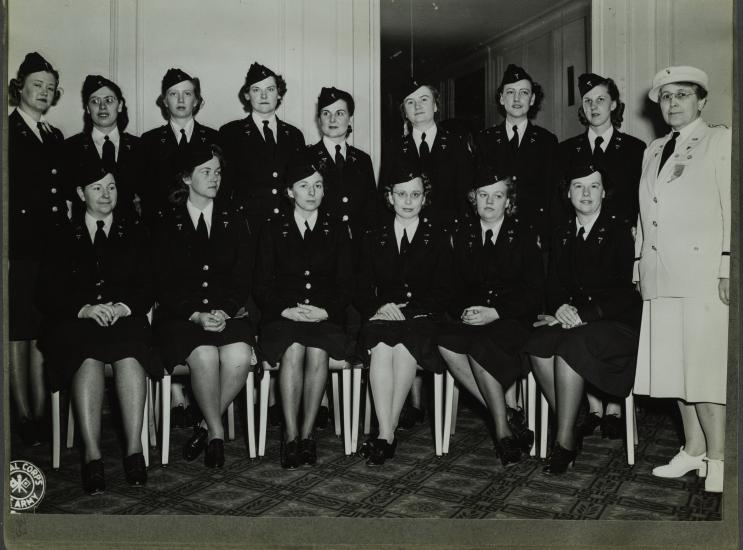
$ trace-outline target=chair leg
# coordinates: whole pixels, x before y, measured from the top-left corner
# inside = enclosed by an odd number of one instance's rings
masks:
[[[536,433],[536,384],[533,373],[529,372],[527,378],[527,416],[528,428],[534,433]],[[536,452],[536,437],[530,451],[530,456],[535,456]]]
[[[633,466],[635,462],[635,442],[634,435],[635,415],[633,393],[630,392],[625,401],[625,412],[624,412],[626,428],[626,437],[627,459],[629,465]]]
[[[268,370],[264,370],[263,376],[261,382],[260,393],[259,430],[258,456],[263,457],[265,453],[265,449],[267,425],[267,417],[270,377],[270,373]]]
[[[246,396],[247,412],[246,417],[247,425],[249,457],[252,459],[256,458],[255,423],[255,412],[254,408],[255,404],[254,399],[254,372],[251,370],[248,375],[246,383]]]
[[[52,392],[51,399],[52,427],[52,466],[53,470],[58,470],[60,466],[60,437],[61,433],[60,416],[60,391]]]
[[[341,427],[340,406],[339,385],[338,374],[336,370],[331,373],[333,400],[333,413],[335,434],[338,438],[341,434]]]
[[[351,430],[351,453],[356,453],[358,446],[358,439],[359,423],[361,379],[362,370],[359,368],[352,368],[352,407]]]
[[[234,405],[234,401],[228,405],[227,413],[228,435],[228,440],[235,440],[235,422]]]
[[[343,407],[342,411],[343,423],[344,450],[346,455],[350,456],[352,453],[351,445],[352,441],[351,432],[351,372],[350,368],[344,368],[342,371],[342,389]]]
[[[150,393],[149,390],[146,394],[143,412],[141,434],[141,441],[145,463],[146,466],[149,466],[149,419],[150,397]],[[149,377],[145,380],[148,387],[149,385]]]
[[[148,427],[149,441],[149,445],[154,448],[157,444],[157,436],[155,422],[155,405],[153,397],[152,384],[152,380],[147,377],[146,384],[147,393],[146,397],[148,405],[145,419]]]
[[[451,435],[452,418],[452,414],[454,395],[454,380],[450,372],[447,371],[445,377],[445,395],[444,414],[443,429],[442,454],[448,454]]]
[[[540,445],[539,454],[540,458],[546,458],[547,453],[548,425],[548,416],[549,410],[547,401],[543,394],[540,394],[541,397],[540,402],[541,413],[540,418]]]
[[[456,432],[456,426],[458,414],[458,410],[459,390],[458,386],[454,383],[453,390],[453,397],[452,408],[451,421],[450,432],[453,436]]]
[[[171,375],[165,374],[160,382],[161,388],[161,400],[160,404],[162,409],[161,418],[162,418],[161,435],[162,440],[161,457],[161,464],[163,467],[168,465],[169,461],[170,415],[171,411],[170,407],[171,391]]]
[[[160,412],[161,402],[161,385],[155,381],[154,411],[154,419],[157,430],[161,429],[161,416]]]
[[[441,424],[442,420],[443,374],[434,374],[434,428],[435,452],[437,456],[442,456],[442,428]]]
[[[368,435],[371,430],[371,420],[372,410],[371,399],[370,386],[369,381],[367,376],[365,391],[365,405],[364,426],[363,431],[364,435]]]
[[[73,407],[73,398],[70,392],[69,399],[68,413],[67,428],[67,437],[66,446],[68,449],[73,447],[74,443],[74,439],[75,419]]]

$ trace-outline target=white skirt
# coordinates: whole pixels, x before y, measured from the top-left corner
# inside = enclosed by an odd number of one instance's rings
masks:
[[[718,297],[707,296],[703,298],[676,298],[662,297],[644,301],[634,388],[634,393],[659,398],[678,398],[690,403],[705,402],[726,404],[727,361],[728,355],[728,322],[729,308],[722,303]]]

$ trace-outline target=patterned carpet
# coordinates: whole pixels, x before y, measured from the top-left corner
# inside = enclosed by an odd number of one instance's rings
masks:
[[[258,461],[248,459],[245,437],[226,443],[226,464],[222,470],[208,470],[201,461],[186,463],[181,456],[181,447],[190,435],[190,430],[173,430],[171,436],[171,461],[166,468],[160,467],[159,450],[154,451],[146,488],[131,488],[125,483],[121,461],[121,448],[111,413],[104,416],[103,449],[106,466],[107,492],[93,498],[81,489],[79,452],[63,448],[60,471],[52,472],[50,443],[26,449],[13,437],[12,458],[28,459],[41,468],[47,477],[47,493],[37,513],[102,514],[198,514],[277,517],[310,516],[396,518],[524,518],[674,520],[720,520],[722,512],[720,496],[703,492],[703,481],[690,474],[680,479],[654,479],[650,470],[676,453],[680,443],[669,403],[649,403],[639,399],[638,422],[640,440],[633,469],[627,466],[623,443],[594,436],[586,440],[574,468],[560,478],[544,475],[539,458],[529,459],[505,471],[494,454],[491,436],[479,415],[461,399],[457,427],[447,456],[435,458],[431,432],[427,423],[400,433],[396,457],[381,467],[369,468],[361,457],[344,457],[342,438],[336,438],[331,427],[318,433],[318,465],[285,472],[279,465],[279,428],[269,428],[266,456]]]

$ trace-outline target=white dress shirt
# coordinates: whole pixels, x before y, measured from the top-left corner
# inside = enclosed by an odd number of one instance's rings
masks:
[[[516,124],[519,138],[519,146],[523,139],[528,123],[528,119],[527,119],[517,125]],[[509,141],[513,138],[513,125],[506,120],[505,122],[507,137]]]
[[[198,221],[201,214],[203,214],[208,234],[210,236],[212,223],[213,201],[210,201],[206,207],[202,210],[198,209],[189,199],[186,202],[187,209],[195,229],[198,229]]]
[[[91,136],[100,158],[102,158],[103,150],[103,146],[105,142],[105,137],[107,136],[114,146],[114,159],[117,160],[118,156],[120,140],[120,135],[117,127],[115,127],[110,133],[106,134],[94,127],[92,131]]]
[[[423,131],[413,128],[412,135],[417,150],[420,151],[420,147],[422,140],[422,134],[425,133],[427,138],[425,140],[429,147],[429,151],[433,151],[433,146],[437,133],[437,127],[435,123],[431,127]]]
[[[192,116],[183,126],[179,125],[174,119],[170,119],[169,123],[174,134],[176,139],[176,142],[180,144],[181,134],[181,129],[185,130],[186,140],[190,143],[194,128],[194,120]]]
[[[277,115],[273,114],[267,119],[262,118],[254,112],[252,112],[251,116],[255,124],[259,130],[261,135],[265,141],[265,136],[263,132],[264,127],[263,120],[268,120],[268,127],[272,130],[275,142],[278,143],[277,120],[276,116]]]
[[[299,231],[303,238],[306,230],[305,225],[305,221],[309,224],[310,230],[314,230],[314,228],[318,218],[318,211],[316,210],[313,211],[308,218],[302,217],[295,209],[294,214],[294,219]]]
[[[401,241],[403,236],[403,231],[406,232],[409,243],[412,243],[412,241],[419,225],[419,218],[417,218],[413,221],[407,225],[401,224],[396,218],[393,224],[396,240],[398,246],[398,250],[400,250]]]

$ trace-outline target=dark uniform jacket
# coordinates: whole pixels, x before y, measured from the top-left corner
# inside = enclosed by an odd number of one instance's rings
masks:
[[[642,302],[632,283],[632,271],[634,256],[634,243],[630,224],[618,219],[613,219],[603,209],[585,241],[581,243],[576,236],[577,230],[574,217],[554,232],[549,266],[547,300],[547,312],[552,314],[564,303],[575,306],[582,321],[610,320],[621,321],[639,330]]]
[[[154,284],[150,259],[149,234],[138,220],[130,220],[115,213],[100,261],[97,256],[90,234],[82,216],[74,218],[72,223],[53,237],[53,245],[43,263],[40,273],[37,295],[38,307],[53,319],[74,319],[83,306],[109,302],[126,304],[130,308],[132,316],[145,316],[154,302]]]
[[[336,219],[349,225],[351,237],[361,239],[366,229],[374,227],[376,223],[379,202],[371,160],[367,154],[347,143],[345,163],[341,173],[333,160],[322,140],[307,148],[310,161],[322,171],[324,183],[323,209]]]
[[[116,171],[113,175],[116,181],[118,194],[117,207],[119,213],[131,218],[135,214],[134,195],[139,193],[139,189],[142,183],[143,169],[144,165],[140,138],[119,130],[120,138],[116,161]],[[84,210],[80,205],[80,201],[75,191],[78,183],[75,178],[81,164],[89,164],[91,158],[96,162],[100,161],[100,156],[94,143],[90,132],[77,134],[65,140],[64,144],[66,189],[68,194],[67,198],[73,202],[78,214],[82,214]]]
[[[473,306],[494,307],[502,319],[517,319],[530,326],[543,307],[544,275],[542,256],[537,244],[536,234],[511,218],[505,217],[493,247],[484,247],[482,240],[482,230],[479,220],[469,224],[458,232],[454,240],[454,255],[456,282],[456,295],[453,302],[452,315],[458,318],[465,308]]]
[[[326,310],[330,321],[340,325],[343,321],[343,311],[350,301],[353,285],[353,271],[350,242],[347,226],[337,220],[328,212],[321,210],[311,234],[303,239],[295,220],[293,212],[283,212],[264,225],[259,242],[255,273],[254,297],[261,310],[263,323],[279,320],[284,309],[294,307],[299,303],[312,305]]]
[[[176,137],[169,122],[162,126],[154,128],[144,133],[141,137],[145,160],[145,168],[143,181],[140,189],[143,217],[150,224],[163,219],[175,206],[169,201],[169,194],[181,184],[176,180],[179,171],[178,158],[178,140],[180,136]],[[190,143],[197,142],[208,144],[218,144],[218,131],[203,125],[194,120],[194,125]]]
[[[223,183],[222,196],[231,198],[235,206],[247,216],[252,232],[257,235],[261,226],[271,217],[277,214],[282,208],[281,196],[288,162],[305,148],[304,138],[300,130],[282,121],[277,118],[276,150],[274,155],[269,155],[263,135],[262,128],[258,128],[250,115],[245,118],[227,123],[219,129],[219,139],[226,158],[226,165],[223,174]]]
[[[512,177],[517,195],[518,218],[539,235],[543,247],[549,240],[550,219],[549,210],[559,178],[557,159],[558,142],[556,136],[547,130],[528,122],[516,156],[512,150],[508,139],[505,122],[484,130],[478,134],[475,141],[477,160],[494,167],[497,173],[504,172]]]
[[[610,141],[602,156],[601,165],[609,179],[608,188],[608,200],[604,201],[602,208],[613,215],[627,221],[632,225],[636,225],[639,210],[638,195],[639,182],[641,174],[643,156],[646,146],[644,142],[630,135],[620,132],[615,128]],[[561,174],[566,174],[569,167],[579,164],[593,164],[593,155],[587,132],[568,139],[559,145],[560,159],[562,165]],[[573,210],[564,196],[560,196],[557,207],[553,210],[553,220],[560,222],[570,215]],[[567,195],[560,190],[560,195]]]
[[[205,251],[200,250],[195,228],[184,202],[165,217],[155,230],[154,247],[154,266],[156,282],[156,297],[160,307],[156,311],[158,319],[187,319],[195,312],[222,310],[232,318],[245,305],[250,292],[251,281],[250,234],[245,218],[221,201],[216,201],[213,206],[212,221],[208,245]]]
[[[42,144],[20,115],[14,111],[9,115],[8,134],[9,197],[8,221],[9,241],[8,253],[11,260],[40,260],[43,254],[48,234],[59,230],[68,223],[63,181],[62,152],[63,135],[59,130],[52,127],[48,144]]]
[[[421,217],[416,231],[404,256],[400,256],[394,230],[394,215],[389,215],[379,228],[367,232],[362,245],[361,262],[357,277],[356,305],[364,318],[368,319],[375,314],[379,307],[387,303],[408,303],[402,310],[407,320],[418,315],[441,314],[449,309],[452,295],[453,277],[452,257],[449,236],[427,218]]]
[[[472,159],[464,140],[452,131],[437,125],[437,133],[426,164],[421,168],[429,178],[431,190],[428,200],[430,204],[424,207],[424,214],[430,216],[434,222],[453,232],[454,227],[472,211],[467,199],[467,194],[471,189],[474,176]],[[396,156],[402,155],[419,163],[419,153],[412,135],[408,134],[398,143],[394,144],[386,154],[382,167],[380,190],[383,194],[390,183],[388,176],[389,166]]]

